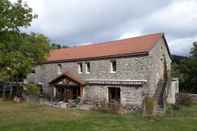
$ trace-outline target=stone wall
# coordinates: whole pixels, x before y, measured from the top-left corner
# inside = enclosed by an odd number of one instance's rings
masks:
[[[80,61],[70,62],[58,63],[46,64],[40,65],[35,68],[36,73],[28,75],[28,80],[37,83],[41,83],[44,87],[44,91],[50,93],[48,86],[48,82],[52,80],[58,76],[58,64],[62,64],[62,73],[64,70],[68,70],[77,75],[81,77],[84,81],[93,80],[147,80],[147,84],[142,86],[138,88],[130,86],[131,87],[125,86],[119,86],[121,89],[121,103],[126,105],[127,104],[134,104],[141,105],[143,101],[144,95],[148,94],[152,96],[157,88],[158,81],[163,78],[163,59],[164,59],[163,55],[165,56],[167,63],[167,67],[169,71],[170,69],[171,60],[169,56],[163,40],[160,40],[156,45],[150,52],[149,56],[126,57],[110,59],[90,60],[87,62],[90,62],[90,73],[85,73],[85,64],[87,61]],[[108,100],[108,87],[110,86],[104,85],[88,85],[84,87],[84,97],[92,100],[97,99],[103,99]],[[111,73],[110,64],[111,60],[116,60],[117,66],[117,73]],[[83,72],[78,74],[78,62],[83,63]]]
[[[84,96],[83,100],[86,102],[91,100],[91,102],[93,102],[104,101],[109,102],[108,89],[109,87],[120,88],[120,100],[121,104],[125,106],[128,105],[136,105],[141,106],[143,102],[144,96],[144,87],[142,86],[123,86],[111,85],[107,86],[93,85],[89,85],[84,88]]]
[[[68,70],[77,75],[82,79],[85,81],[88,80],[113,80],[111,79],[118,80],[147,80],[149,76],[148,71],[150,63],[149,57],[147,56],[142,56],[140,57],[134,57],[120,58],[114,59],[112,60],[116,60],[117,64],[117,72],[115,73],[111,73],[110,70],[110,61],[113,59],[92,60],[88,61],[89,63],[90,61],[90,72],[89,74],[85,73],[85,62],[87,61],[70,62],[61,63],[62,67],[62,73],[64,70]],[[31,81],[37,83],[42,83],[46,90],[48,89],[48,82],[52,80],[58,76],[57,68],[59,63],[54,63],[52,64],[46,64],[38,66],[35,69],[36,73],[34,74],[30,74],[28,77],[28,81]],[[84,72],[79,74],[78,71],[78,63],[80,62],[84,63],[83,64],[83,70]]]
[[[136,105],[141,106],[143,102],[144,96],[144,89],[145,87],[138,86],[136,87],[134,86],[126,87],[122,86],[124,87],[121,87],[121,104],[126,105]]]
[[[163,39],[161,39],[151,51],[149,55],[151,62],[150,66],[148,67],[150,68],[149,71],[149,77],[148,81],[149,81],[148,83],[149,91],[148,91],[150,96],[152,96],[154,95],[156,90],[158,86],[159,81],[162,79],[165,79],[163,78],[164,72],[164,58],[166,61],[167,67],[167,71],[170,72],[171,72],[171,59],[169,55]]]
[[[89,103],[93,102],[104,101],[108,102],[108,90],[107,86],[93,85],[88,85],[84,88],[84,92],[83,92],[84,94],[83,101],[87,102],[91,102]]]

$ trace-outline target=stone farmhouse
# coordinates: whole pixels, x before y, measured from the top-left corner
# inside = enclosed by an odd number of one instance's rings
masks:
[[[80,97],[81,102],[88,103],[100,101],[110,102],[114,100],[125,106],[135,106],[142,107],[145,96],[151,96],[156,98],[158,105],[163,106],[169,92],[168,88],[170,87],[171,80],[170,76],[171,66],[171,56],[166,39],[163,33],[156,33],[158,34],[153,34],[114,41],[76,47],[51,50],[46,62],[36,66],[34,71],[27,78],[28,82],[32,82],[40,85],[44,94],[47,94],[57,100],[66,101]]]

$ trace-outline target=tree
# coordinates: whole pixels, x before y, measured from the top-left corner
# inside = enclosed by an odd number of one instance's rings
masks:
[[[62,48],[61,45],[54,43],[53,42],[50,46],[51,49],[58,49]]]
[[[55,43],[50,43],[50,48],[53,49],[68,48],[68,46],[66,45],[62,45]]]
[[[19,32],[19,28],[22,27],[26,27],[30,26],[32,19],[37,17],[37,15],[33,15],[32,12],[32,8],[28,7],[29,6],[21,1],[23,0],[19,0],[15,3],[13,5],[10,1],[6,0],[0,0],[0,32],[5,31],[15,31]]]
[[[197,42],[193,42],[193,48],[191,50],[191,54],[193,58],[197,59]]]
[[[7,0],[1,0],[0,3],[0,58],[0,81],[17,81],[23,79],[30,71],[31,73],[32,66],[45,60],[49,51],[49,42],[48,38],[43,35],[39,34],[26,34],[21,32],[19,28],[24,28],[30,26],[32,20],[38,16],[32,14],[32,9],[30,8],[20,0],[13,4]]]
[[[180,80],[180,88],[181,90],[186,92],[197,93],[197,43],[195,42],[194,41],[193,46],[191,50],[191,56],[186,59],[184,59],[177,64],[174,64],[175,69],[176,73],[176,76],[178,76]]]
[[[49,43],[48,39],[44,36],[40,34],[29,34],[31,35],[24,34],[20,34],[21,35],[19,39],[15,38],[18,34],[14,33],[11,35],[9,32],[9,37],[16,41],[14,41],[8,40],[7,42],[3,42],[0,47],[1,52],[0,53],[0,67],[1,65],[0,74],[0,79],[5,81],[6,80],[12,80],[17,81],[15,80],[23,79],[27,74],[31,72],[33,66],[36,64],[43,62],[47,57],[47,55],[49,51]]]

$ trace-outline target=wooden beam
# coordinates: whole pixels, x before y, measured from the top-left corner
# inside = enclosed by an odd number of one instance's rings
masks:
[[[80,97],[84,96],[83,95],[83,86],[80,85]]]
[[[57,95],[57,91],[56,87],[53,86],[53,96],[55,99]]]
[[[13,93],[13,86],[10,85],[9,88],[10,88],[9,91],[9,96],[11,100]]]

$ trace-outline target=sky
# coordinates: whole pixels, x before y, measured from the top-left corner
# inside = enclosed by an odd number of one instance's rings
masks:
[[[49,37],[51,41],[64,45],[73,46],[91,44],[100,42],[109,41],[133,37],[143,35],[161,32],[166,34],[165,35],[172,54],[183,55],[188,55],[192,46],[192,42],[197,40],[197,14],[196,16],[197,8],[197,0],[24,0],[32,9],[33,7],[33,12],[38,15],[38,18],[33,21],[31,26],[24,30],[26,32],[30,32],[41,33]],[[11,0],[13,2],[17,0]]]

